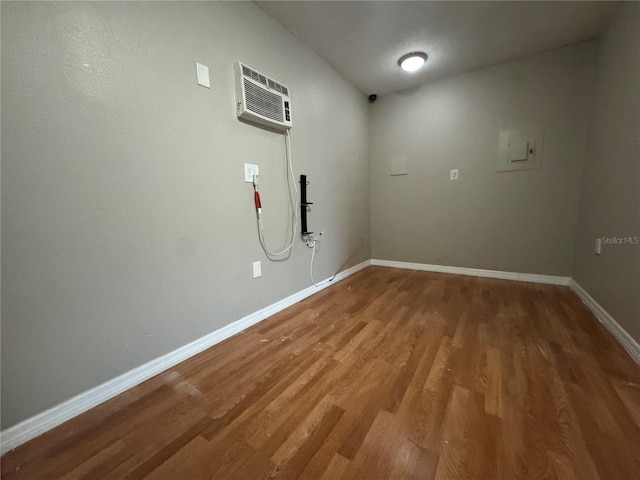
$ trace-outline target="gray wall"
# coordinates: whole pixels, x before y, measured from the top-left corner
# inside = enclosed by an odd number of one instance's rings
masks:
[[[339,77],[337,73],[252,3],[2,3],[2,429],[309,286],[310,250],[298,241],[288,262],[268,263],[257,240],[251,185],[243,183],[242,162],[258,163],[261,169],[264,213],[268,240],[274,249],[284,244],[287,218],[283,137],[236,121],[234,110],[232,63],[239,59],[291,87],[294,123],[292,138],[295,172],[310,175],[310,198],[317,203],[310,217],[311,228],[326,230],[316,261],[316,279],[326,279],[345,261],[364,236],[365,246],[353,263],[369,258],[369,182],[366,97]],[[212,89],[198,87],[195,80],[196,60],[210,67]],[[263,261],[263,278],[253,280],[251,262]]]
[[[581,192],[580,213],[574,274],[574,278],[636,341],[640,342],[640,244],[603,245],[601,256],[594,254],[595,239],[602,237],[640,237],[640,3],[630,2],[622,5],[614,13],[608,30],[601,40],[598,61],[594,106],[590,124]]]
[[[575,231],[577,222],[580,172],[593,77],[594,44],[589,42],[458,76],[380,98],[372,107],[370,117],[372,252],[373,258],[552,275],[570,275],[573,264]],[[529,125],[542,127],[545,133],[542,162],[540,170],[497,173],[499,131],[519,129]],[[402,155],[408,159],[408,176],[389,176],[389,161]],[[449,181],[449,171],[459,167],[459,181]]]

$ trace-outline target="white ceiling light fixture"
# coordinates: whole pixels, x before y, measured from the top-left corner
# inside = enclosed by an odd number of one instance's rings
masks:
[[[422,52],[410,52],[410,53],[403,55],[398,61],[399,66],[405,71],[410,72],[414,72],[418,70],[423,66],[426,61],[428,57],[426,53]]]

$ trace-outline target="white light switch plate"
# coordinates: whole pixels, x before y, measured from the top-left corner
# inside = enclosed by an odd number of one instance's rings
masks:
[[[205,87],[210,88],[209,70],[207,66],[196,62],[197,72],[197,80],[198,84]]]

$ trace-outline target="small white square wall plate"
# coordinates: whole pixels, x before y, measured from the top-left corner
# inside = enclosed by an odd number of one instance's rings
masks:
[[[196,62],[197,76],[197,80],[198,84],[207,88],[211,88],[210,87],[209,68],[202,64]]]
[[[391,158],[390,163],[390,176],[408,175],[408,161],[406,156],[399,156]]]

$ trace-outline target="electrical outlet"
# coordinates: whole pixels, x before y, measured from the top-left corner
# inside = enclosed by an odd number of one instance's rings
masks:
[[[450,172],[450,180],[457,180],[458,178],[458,170],[457,168],[455,169],[451,169]]]
[[[259,175],[259,169],[258,165],[245,163],[244,166],[244,172],[245,182],[248,183],[252,183],[254,179],[254,175],[257,176]]]

